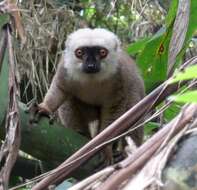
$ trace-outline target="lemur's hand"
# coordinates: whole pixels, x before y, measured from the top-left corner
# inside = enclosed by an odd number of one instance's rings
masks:
[[[35,103],[37,102],[33,102],[26,111],[26,112],[30,114],[30,118],[29,121],[30,125],[37,124],[41,117],[44,116],[49,118],[49,123],[52,124],[54,120],[54,114],[49,110],[47,106],[46,107],[43,103],[39,104]]]

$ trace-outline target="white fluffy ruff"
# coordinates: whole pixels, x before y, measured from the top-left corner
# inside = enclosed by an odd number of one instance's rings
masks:
[[[66,48],[64,58],[64,66],[67,70],[68,76],[74,80],[77,80],[83,82],[91,80],[103,80],[109,77],[115,73],[117,71],[118,63],[117,59],[118,51],[120,51],[120,42],[117,36],[113,33],[105,29],[92,29],[86,28],[84,29],[80,29],[74,32],[68,36],[66,43]],[[101,71],[97,73],[93,74],[87,74],[82,72],[82,61],[76,57],[74,53],[77,48],[81,47],[83,46],[100,46],[104,47],[109,50],[107,51],[109,52],[106,58],[102,60],[101,65]]]

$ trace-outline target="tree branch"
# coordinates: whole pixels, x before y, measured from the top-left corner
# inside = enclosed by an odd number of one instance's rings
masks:
[[[57,184],[64,180],[66,176],[77,168],[83,163],[97,152],[103,147],[99,146],[100,144],[111,139],[120,134],[126,130],[130,128],[130,126],[135,126],[135,124],[138,120],[143,118],[151,109],[153,109],[167,97],[178,90],[180,86],[179,84],[172,84],[168,85],[164,83],[161,85],[143,99],[123,115],[115,121],[93,139],[59,166],[60,167],[56,168],[53,174],[47,177],[40,182],[34,186],[32,190],[40,190],[45,189],[51,184]]]
[[[197,104],[192,104],[188,106],[183,108],[179,115],[152,137],[145,143],[133,154],[127,159],[123,161],[120,165],[116,167],[121,169],[120,170],[107,179],[105,183],[98,187],[98,189],[106,190],[111,189],[116,190],[126,179],[130,177],[146,163],[146,161],[150,159],[154,152],[155,153],[167,137],[169,141],[169,133],[170,135],[170,139],[175,135],[189,123],[191,122],[194,117],[197,113]]]

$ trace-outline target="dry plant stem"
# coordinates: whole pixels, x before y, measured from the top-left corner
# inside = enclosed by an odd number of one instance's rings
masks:
[[[23,27],[19,10],[16,4],[16,0],[3,0],[5,1],[1,2],[2,11],[5,12],[10,13],[11,17],[12,16],[15,26],[15,27],[17,30],[22,43],[23,44],[25,44],[26,40],[26,37],[24,27]]]
[[[152,186],[157,187],[158,187],[159,190],[159,187],[163,185],[161,178],[163,170],[169,157],[177,143],[183,136],[188,129],[188,126],[190,125],[188,125],[185,127],[174,137],[166,143],[166,146],[161,149],[162,144],[156,151],[152,157],[145,163],[143,167],[134,177],[130,179],[123,189],[125,190],[136,189],[140,190],[145,189],[148,187],[151,189]],[[139,183],[140,181],[140,185]]]
[[[179,0],[179,1],[176,18],[174,22],[173,31],[169,47],[168,67],[168,75],[170,76],[173,74],[175,62],[176,62],[176,58],[178,54],[181,50],[184,44],[185,39],[188,27],[189,20],[190,6],[190,0]]]
[[[162,143],[165,138],[173,125],[176,124],[173,133],[171,137],[175,135],[182,129],[190,122],[191,122],[197,113],[197,104],[191,104],[191,105],[184,107],[179,115],[168,124],[151,138],[136,151],[130,158],[131,159],[127,159],[125,163],[121,164],[120,165],[121,169],[113,175],[107,179],[107,181],[101,185],[98,189],[107,190],[111,190],[111,189],[115,190],[118,189],[119,185],[129,178],[130,177],[145,164],[145,163],[157,149]]]
[[[115,167],[108,167],[98,172],[84,180],[75,185],[68,189],[69,190],[82,190],[88,185],[96,181],[97,180],[102,180],[102,179],[107,177],[108,176],[112,173],[113,173],[115,169],[113,168]]]
[[[1,33],[0,44],[0,71],[1,73],[1,68],[2,66],[5,53],[5,52],[7,45],[7,34],[5,29],[2,29]]]
[[[15,26],[17,30],[21,40],[22,44],[25,44],[26,40],[25,30],[24,30],[21,19],[20,12],[19,13],[17,5],[13,4],[9,4],[10,12],[10,13],[12,16],[14,20]]]
[[[1,165],[0,178],[0,190],[8,189],[8,187],[9,179],[12,168],[15,163],[18,153],[20,145],[20,140],[21,136],[20,135],[19,115],[18,102],[18,96],[17,91],[18,93],[15,71],[16,71],[16,67],[14,61],[14,57],[11,37],[9,25],[8,27],[7,25],[8,46],[9,60],[9,100],[7,113],[6,118],[6,125],[5,123],[6,131],[6,136],[4,142],[1,147],[0,156]]]
[[[169,142],[167,146],[168,147],[164,154],[163,155],[162,161],[161,159],[160,161],[159,168],[157,172],[157,176],[158,176],[160,181],[162,181],[162,174],[164,173],[162,173],[166,165],[167,161],[168,161],[170,156],[172,153],[172,152],[179,141],[186,133],[186,131],[189,129],[187,128],[191,126],[188,125],[182,129],[172,140],[172,142]],[[163,149],[165,148],[164,146]],[[157,151],[156,154],[158,151],[157,149]]]
[[[161,102],[169,95],[177,91],[180,85],[174,84],[172,84],[168,86],[164,83],[157,88],[128,111],[115,121],[88,143],[64,162],[57,168],[56,167],[56,172],[42,180],[33,187],[32,190],[40,190],[45,189],[51,184],[55,184],[59,183],[64,180],[67,175],[78,167],[87,160],[93,155],[101,149],[102,148],[96,148],[95,150],[95,147],[108,140],[120,134],[132,126],[141,118],[151,109],[152,109]],[[68,164],[81,156],[84,156],[76,162],[73,162],[73,164]],[[90,153],[85,156],[82,155],[90,151],[92,151]]]

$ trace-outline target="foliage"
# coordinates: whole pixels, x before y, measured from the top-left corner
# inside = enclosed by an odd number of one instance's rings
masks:
[[[182,94],[181,94],[174,96],[169,97],[169,101],[170,100],[183,103],[197,103],[197,90],[193,90],[195,91],[187,91],[186,93]]]
[[[188,80],[192,79],[196,79],[197,77],[197,65],[193,65],[180,72],[175,72],[174,75],[171,80],[167,81],[170,83],[174,83],[180,81]],[[188,91],[182,94],[179,94],[172,96],[169,97],[169,100],[184,103],[196,103],[197,101],[197,90],[192,90],[194,91],[186,90]]]
[[[67,36],[73,29],[86,26],[91,27],[105,27],[116,33],[121,39],[125,48],[129,54],[135,58],[145,82],[147,94],[151,92],[161,83],[167,80],[168,76],[168,62],[169,46],[172,35],[173,26],[176,16],[178,4],[178,0],[172,0],[167,16],[163,9],[156,4],[150,2],[147,4],[143,0],[138,3],[133,3],[133,1],[95,1],[91,0],[75,1],[71,1],[59,0],[57,5],[55,1],[45,0],[35,5],[29,1],[21,1],[21,8],[28,11],[22,13],[28,40],[24,47],[22,48],[19,40],[15,40],[16,59],[19,65],[21,84],[21,97],[24,102],[28,102],[33,97],[37,99],[42,99],[49,85],[61,52],[64,47],[64,42]],[[162,124],[167,122],[176,116],[183,104],[197,102],[197,89],[188,89],[188,86],[184,86],[176,95],[171,96],[166,100],[174,102],[169,106],[158,116],[161,116],[145,124],[145,135],[148,136],[155,132]],[[176,59],[176,66],[177,70],[171,79],[166,82],[169,84],[187,80],[197,79],[197,65],[192,66],[180,71],[179,66],[183,61],[188,59],[186,51],[193,51],[188,48],[194,33],[197,29],[197,21],[195,12],[197,9],[197,1],[191,0],[190,11],[190,20],[184,44]],[[6,71],[0,74],[0,81],[4,81],[1,86],[0,93],[5,99],[0,99],[0,107],[4,109],[7,104],[7,91],[1,91],[1,89],[7,89],[7,68],[1,68]],[[0,28],[10,19],[8,14],[0,15]],[[158,111],[167,104],[164,102],[155,109]],[[64,185],[70,185],[67,181],[58,188],[65,189]],[[55,138],[49,139],[45,138],[47,142],[55,142]],[[0,113],[0,123],[4,120],[4,115]],[[58,151],[63,146],[59,146]],[[197,47],[194,44],[193,49]],[[51,138],[54,135],[50,134]],[[58,137],[62,136],[59,133]],[[5,60],[7,63],[7,56]],[[26,137],[27,141],[28,135]]]
[[[173,23],[176,15],[176,10],[178,1],[174,0],[171,4],[171,7],[168,14],[166,18],[166,25],[151,38],[152,39],[146,38],[142,39],[134,43],[129,45],[127,50],[129,54],[137,54],[137,64],[139,65],[142,74],[145,81],[145,85],[148,92],[152,91],[155,87],[163,81],[167,79],[167,72],[168,56],[169,40],[170,42],[173,27]],[[197,1],[191,1],[190,20],[184,46],[179,54],[178,59],[182,58],[185,51],[188,47],[188,43],[196,30],[197,30],[197,20],[195,16],[195,11],[197,7]],[[181,63],[178,60],[177,63]]]
[[[137,58],[137,63],[141,69],[143,78],[144,78],[146,90],[148,92],[152,91],[155,87],[165,80],[167,76],[167,67],[168,47],[170,39],[170,34],[165,31],[159,31],[152,39],[148,41],[148,42],[145,46],[142,52]]]
[[[197,78],[197,65],[192,65],[194,66],[191,66],[187,68],[182,71],[178,72],[175,72],[174,75],[171,80],[167,81],[170,83],[174,83],[180,81],[186,80],[193,79]]]
[[[135,54],[140,54],[143,50],[147,43],[151,38],[149,37],[145,37],[147,38],[138,39],[136,42],[129,45],[128,44],[127,50],[128,54],[132,55],[133,56],[137,55]]]
[[[169,44],[171,38],[174,20],[175,20],[178,3],[178,0],[172,0],[170,8],[165,20],[165,25],[155,34],[151,38],[147,37],[140,39],[133,43],[128,46],[127,50],[129,54],[136,57],[137,63],[140,68],[142,74],[144,79],[147,93],[151,92],[156,86],[167,79],[168,56]],[[194,33],[197,29],[197,19],[194,18],[197,2],[195,1],[191,1],[190,14],[190,19],[185,41],[184,45],[177,57],[177,62],[176,66],[182,62],[183,56]],[[196,65],[191,67],[190,67],[185,70],[181,72],[176,72],[174,76],[169,82],[176,82],[182,80],[195,79],[197,75],[196,69]],[[178,92],[177,96],[173,96],[168,100],[171,100],[184,103],[188,102],[196,102],[196,91],[189,91],[181,95]],[[173,103],[164,113],[164,121],[168,121],[172,119],[179,112],[180,108],[180,104]],[[148,123],[145,127],[146,134],[150,133],[149,129],[153,128],[154,131],[157,126],[156,125],[152,125],[152,123]]]

